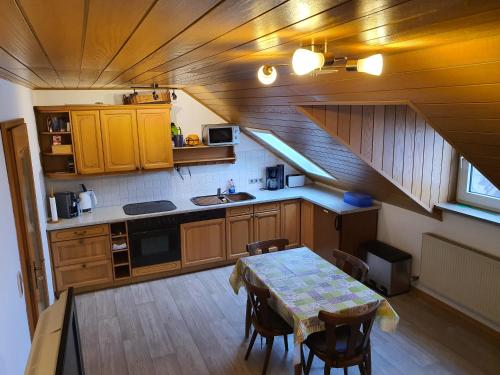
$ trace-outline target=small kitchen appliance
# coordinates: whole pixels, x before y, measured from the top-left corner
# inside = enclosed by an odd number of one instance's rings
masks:
[[[97,199],[95,194],[92,190],[88,190],[84,184],[81,184],[82,188],[83,191],[79,193],[79,202],[80,208],[82,212],[91,212],[93,208],[97,205]]]
[[[67,219],[72,218],[78,216],[79,212],[78,205],[78,200],[76,194],[72,192],[59,192],[54,194],[56,200],[57,212],[59,218],[63,218]]]
[[[305,182],[305,175],[299,174],[292,174],[286,176],[286,185],[291,188],[294,187],[299,187],[304,186]]]
[[[284,177],[283,179],[284,171],[284,166],[282,165],[276,165],[278,166],[271,167],[267,167],[266,170],[266,189],[269,190],[276,190],[284,188]]]
[[[215,146],[232,145],[239,144],[240,140],[240,130],[238,125],[232,124],[208,124],[202,126],[202,138],[205,145],[211,146]]]

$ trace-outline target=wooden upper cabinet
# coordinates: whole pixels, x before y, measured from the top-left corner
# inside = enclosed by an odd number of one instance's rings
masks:
[[[102,136],[104,155],[104,164],[106,172],[113,172],[132,171],[140,168],[140,164],[136,112],[134,109],[120,109],[118,110],[101,110],[100,113]]]
[[[173,167],[173,155],[171,135],[169,112],[162,109],[141,109],[137,111],[137,118],[139,142],[141,166],[145,169],[151,169],[168,168]]]
[[[90,111],[75,111],[71,112],[73,140],[75,151],[76,161],[77,173],[84,174],[103,173],[105,171],[103,153],[103,149],[101,131],[101,127],[99,111],[94,110]]]
[[[280,203],[281,219],[281,238],[285,238],[289,240],[288,248],[292,248],[297,247],[301,245],[301,217],[300,213],[301,211],[300,200],[288,200]]]

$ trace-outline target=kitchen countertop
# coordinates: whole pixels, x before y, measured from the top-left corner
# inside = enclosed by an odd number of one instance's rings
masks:
[[[91,213],[82,213],[79,217],[68,219],[61,219],[55,223],[47,222],[47,231],[72,228],[76,227],[117,222],[153,217],[171,215],[189,212],[208,210],[255,204],[293,199],[303,199],[326,209],[342,215],[359,212],[377,210],[381,207],[377,204],[370,207],[358,207],[348,204],[343,201],[343,195],[340,191],[324,187],[320,185],[307,185],[302,187],[289,188],[273,191],[263,190],[247,191],[256,197],[256,199],[240,202],[223,204],[208,206],[198,206],[191,202],[190,197],[183,197],[170,199],[174,204],[178,208],[172,211],[130,216],[124,213],[122,206],[101,207],[96,209]]]

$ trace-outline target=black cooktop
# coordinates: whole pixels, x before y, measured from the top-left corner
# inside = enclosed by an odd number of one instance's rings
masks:
[[[169,211],[175,210],[177,208],[171,201],[163,200],[153,201],[136,203],[123,206],[123,209],[126,215],[137,215]]]

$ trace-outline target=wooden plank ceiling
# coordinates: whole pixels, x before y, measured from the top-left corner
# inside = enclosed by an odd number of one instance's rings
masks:
[[[409,104],[446,140],[498,186],[500,181],[500,2],[496,0],[485,1],[433,0],[291,0],[241,1],[219,0],[2,0],[0,4],[0,76],[32,88],[123,88],[138,84],[158,83],[185,87],[186,91],[227,120],[243,122],[255,113],[279,113],[279,106],[286,112],[293,104],[357,104],[394,103]],[[264,87],[256,80],[256,70],[262,63],[289,64],[295,48],[313,43],[328,46],[328,56],[364,57],[375,52],[383,53],[385,59],[384,74],[379,77],[344,72],[301,77],[290,75],[290,67],[279,67],[279,79],[270,87]],[[267,115],[269,120],[286,121],[284,116]],[[297,114],[291,113],[289,121]]]

